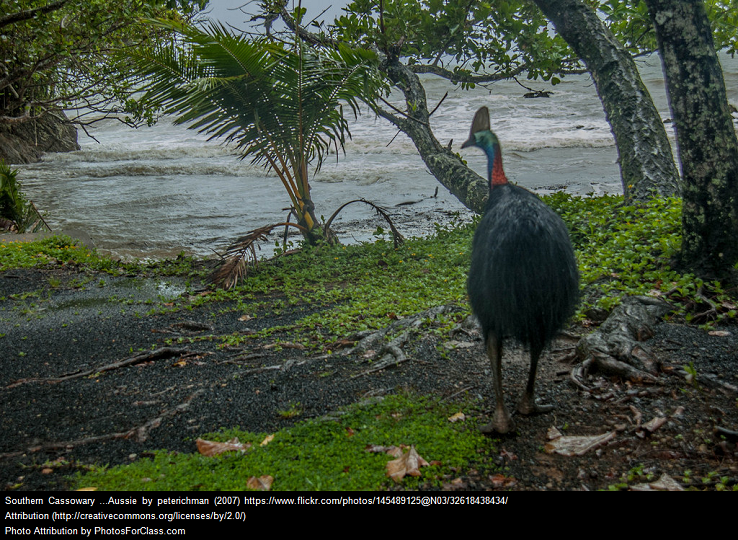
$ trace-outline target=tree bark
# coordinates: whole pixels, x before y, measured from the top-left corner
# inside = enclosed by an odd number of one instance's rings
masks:
[[[602,23],[594,12],[579,0],[535,0],[540,9],[556,26],[563,37],[587,65],[595,82],[613,132],[620,157],[621,175],[625,197],[629,200],[647,200],[655,195],[674,196],[679,194],[679,177],[663,124],[629,54]],[[467,207],[479,213],[483,212],[488,194],[488,182],[467,167],[450,149],[442,146],[432,132],[425,91],[416,72],[425,71],[422,67],[404,65],[397,57],[384,59],[382,68],[394,84],[403,91],[408,108],[405,117],[378,107],[376,112],[410,137],[431,173]],[[312,43],[335,44],[298,27],[300,37]],[[281,9],[281,17],[293,31],[296,27],[294,21],[286,9]]]
[[[642,81],[632,58],[592,9],[580,0],[534,0],[537,6],[554,25],[557,31],[586,65],[593,79],[615,139],[620,162],[623,191],[626,200],[644,201],[654,196],[678,196],[680,191],[678,173],[664,126],[649,94]]]
[[[408,108],[405,116],[391,114],[378,107],[377,113],[391,122],[411,138],[426,165],[435,178],[468,208],[479,213],[483,213],[489,190],[487,181],[465,165],[463,161],[448,147],[443,147],[433,134],[430,124],[430,118],[425,91],[419,78],[410,68],[396,59],[387,59],[382,66],[394,84],[403,91]]]
[[[706,277],[719,276],[737,278],[734,266],[738,261],[738,141],[732,123],[722,71],[715,51],[711,29],[703,2],[696,0],[645,0],[656,32],[676,134],[682,174],[682,193],[683,199],[681,264],[686,268]]]

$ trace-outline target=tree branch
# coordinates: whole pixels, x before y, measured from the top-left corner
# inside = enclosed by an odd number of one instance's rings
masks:
[[[286,3],[280,7],[280,15],[283,20],[289,29],[294,32],[304,41],[313,45],[321,45],[334,47],[338,47],[339,42],[329,37],[315,34],[306,30],[302,27],[296,24],[294,19],[286,8]]]
[[[510,78],[519,74],[526,70],[530,66],[524,65],[519,66],[510,72],[504,73],[500,72],[492,74],[475,75],[470,73],[455,72],[439,66],[431,64],[414,64],[407,67],[416,74],[421,74],[430,73],[445,78],[455,84],[462,82],[465,83],[479,83],[492,82]]]
[[[0,17],[0,28],[12,24],[33,18],[39,15],[60,9],[69,1],[67,0],[58,0],[47,5],[14,13]]]
[[[31,119],[30,110],[26,109],[23,115],[14,117],[15,116],[0,116],[0,124],[13,125],[22,123]]]

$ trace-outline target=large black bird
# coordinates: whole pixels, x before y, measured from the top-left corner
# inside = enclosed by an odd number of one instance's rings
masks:
[[[490,191],[486,209],[474,236],[472,258],[467,288],[472,308],[482,327],[488,356],[492,366],[496,407],[493,420],[483,431],[505,433],[514,429],[515,425],[504,403],[501,365],[503,338],[511,337],[530,349],[530,371],[525,393],[517,408],[518,413],[529,414],[551,411],[552,405],[538,405],[534,398],[534,386],[538,361],[543,348],[555,336],[575,310],[579,296],[579,273],[567,229],[563,222],[539,197],[525,189],[509,183],[503,170],[500,145],[496,135],[491,131],[488,108],[482,107],[475,114],[469,138],[461,147],[477,146],[487,154]]]

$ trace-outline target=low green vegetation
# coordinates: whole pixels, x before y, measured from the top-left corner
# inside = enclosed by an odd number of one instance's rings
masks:
[[[95,252],[88,249],[82,245],[78,245],[74,240],[66,236],[54,236],[32,242],[21,242],[15,241],[12,235],[0,236],[0,271],[16,268],[26,268],[47,267],[53,265],[71,264],[84,265],[90,269],[103,271],[107,269],[117,268],[118,263],[108,258],[101,257]]]
[[[57,268],[65,265],[77,268],[81,271],[92,271],[109,273],[114,275],[125,274],[177,275],[188,276],[200,275],[203,273],[193,268],[194,259],[183,254],[172,260],[146,262],[142,261],[123,262],[101,255],[95,250],[88,248],[76,240],[64,235],[55,235],[31,242],[20,242],[11,234],[0,235],[0,271],[16,268]],[[51,277],[49,282],[52,287],[59,286],[58,282],[55,286]]]
[[[42,217],[32,202],[26,199],[22,192],[20,183],[17,179],[17,170],[13,169],[2,160],[0,160],[0,229],[6,229],[11,228],[15,231],[21,233],[47,229]]]
[[[446,228],[438,227],[433,238],[411,239],[397,249],[379,230],[377,242],[360,246],[310,247],[301,253],[279,258],[253,270],[243,284],[228,292],[221,291],[194,301],[200,303],[230,299],[236,302],[235,309],[254,309],[254,303],[266,297],[264,306],[275,311],[290,305],[325,306],[323,310],[306,316],[289,327],[307,341],[320,343],[362,330],[384,327],[394,319],[410,315],[440,304],[455,304],[459,309],[457,316],[449,316],[449,325],[469,313],[465,285],[473,233],[476,226],[474,222]],[[584,320],[594,311],[607,313],[629,295],[648,295],[664,299],[675,307],[674,316],[696,324],[710,325],[735,319],[737,310],[735,291],[729,292],[719,281],[705,281],[691,274],[681,274],[671,268],[671,261],[680,248],[681,201],[674,199],[657,199],[645,206],[623,206],[623,197],[607,196],[594,198],[576,197],[559,193],[544,198],[561,215],[570,230],[582,276],[582,300],[577,317]]]
[[[622,196],[607,196],[592,198],[575,197],[560,192],[545,198],[546,202],[560,214],[569,228],[579,264],[584,292],[579,314],[582,318],[592,307],[609,311],[627,295],[647,295],[661,298],[672,304],[676,310],[675,315],[695,324],[710,324],[736,319],[736,289],[729,291],[718,281],[705,281],[694,275],[673,270],[671,264],[681,246],[681,200],[673,198],[656,198],[644,206],[623,206]]]
[[[704,476],[696,477],[691,470],[685,470],[681,478],[678,479],[687,491],[733,491],[738,492],[738,486],[733,478],[715,471],[710,471]],[[635,486],[641,486],[650,484],[659,480],[659,475],[653,470],[649,470],[642,464],[638,464],[627,472],[622,474],[619,483],[608,485],[608,491],[626,491],[630,490]]]
[[[229,291],[218,290],[206,295],[184,297],[166,309],[181,310],[204,304],[231,304],[225,309],[254,311],[260,307],[276,312],[289,306],[321,307],[289,325],[301,340],[323,343],[358,331],[384,327],[393,320],[442,304],[453,304],[459,307],[458,316],[449,318],[450,323],[469,312],[465,288],[471,242],[476,223],[439,228],[432,238],[410,239],[398,248],[378,229],[376,242],[350,246],[307,246],[300,252],[263,262],[250,271],[244,283]],[[681,202],[676,199],[655,199],[645,207],[623,206],[622,196],[586,198],[559,193],[544,198],[563,218],[570,230],[581,272],[583,293],[578,318],[583,319],[595,308],[607,313],[627,295],[649,295],[659,297],[675,305],[677,315],[689,322],[707,325],[735,319],[737,311],[735,291],[727,290],[719,281],[705,281],[691,274],[681,274],[671,268],[670,262],[680,247]],[[191,258],[180,256],[176,260],[153,263],[122,263],[103,257],[65,237],[54,237],[31,243],[12,242],[12,235],[0,236],[0,271],[11,268],[42,267],[69,264],[92,270],[113,273],[145,273],[202,277],[205,271],[196,269]]]
[[[432,327],[440,336],[469,313],[465,286],[475,222],[438,228],[434,237],[408,240],[398,248],[378,229],[376,242],[350,246],[307,246],[301,251],[258,263],[242,284],[229,291],[215,290],[198,294],[188,293],[153,310],[211,309],[214,317],[227,310],[258,320],[261,313],[289,312],[284,326],[251,333],[190,338],[220,340],[225,346],[273,333],[283,340],[285,330],[293,341],[327,352],[338,342],[360,331],[385,327],[393,321],[442,304],[456,305],[458,310],[447,315],[446,323]],[[389,456],[364,451],[367,445],[414,445],[421,456],[435,464],[423,469],[423,477],[402,480],[406,488],[441,484],[454,476],[454,467],[484,467],[492,442],[478,435],[473,413],[466,422],[452,424],[448,420],[460,407],[416,397],[389,397],[377,404],[353,407],[336,421],[306,421],[274,434],[274,439],[264,447],[259,445],[266,435],[228,430],[201,438],[225,441],[234,437],[256,444],[248,452],[211,457],[162,451],[125,467],[95,469],[77,481],[79,487],[96,486],[100,489],[204,489],[244,489],[247,477],[267,475],[274,477],[273,489],[387,489],[393,483],[384,476]],[[582,302],[576,318],[586,320],[594,310],[606,313],[628,295],[649,295],[662,298],[676,307],[670,317],[704,325],[736,322],[736,292],[717,283],[674,271],[669,264],[680,248],[680,201],[671,199],[654,201],[643,207],[623,207],[622,197],[584,198],[558,194],[544,198],[562,217],[569,227],[582,274]],[[0,239],[0,271],[19,267],[58,268],[61,264],[88,273],[103,271],[114,275],[133,272],[203,277],[202,263],[184,257],[154,264],[136,263],[124,265],[77,245],[69,238],[57,237],[26,244],[9,242],[10,236]],[[279,415],[299,421],[303,407],[296,401]],[[60,284],[49,281],[49,291]]]
[[[469,413],[475,413],[470,405],[451,404],[416,396],[395,395],[368,403],[356,404],[334,418],[306,421],[278,432],[267,444],[261,445],[268,434],[244,432],[234,428],[200,436],[207,440],[227,441],[237,437],[241,443],[251,443],[252,447],[245,452],[231,452],[214,457],[158,451],[149,459],[141,459],[127,466],[95,469],[77,478],[76,487],[95,487],[100,490],[244,490],[249,478],[267,476],[273,477],[272,490],[377,490],[390,488],[395,482],[386,476],[387,463],[395,459],[376,447],[401,446],[406,453],[411,445],[430,464],[420,468],[421,477],[404,476],[402,486],[410,490],[420,487],[440,487],[458,477],[461,471],[472,467],[481,472],[493,470],[494,466],[485,456],[493,455],[493,442],[479,432],[476,420],[469,418]],[[462,407],[467,416],[465,421],[450,422],[450,418]]]

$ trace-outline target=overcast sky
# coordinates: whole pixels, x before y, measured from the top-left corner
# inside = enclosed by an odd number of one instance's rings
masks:
[[[255,0],[211,0],[209,6],[209,17],[239,27],[249,24],[250,15],[245,14],[237,8],[243,6],[243,10],[250,14],[257,13],[259,1]],[[341,15],[343,13],[341,8],[346,6],[350,0],[302,0],[302,6],[307,9],[308,20],[311,20],[319,15],[323,10],[328,9],[321,18],[327,22],[333,22],[334,18]],[[291,9],[293,5],[297,6],[297,0],[290,0],[288,7]]]

